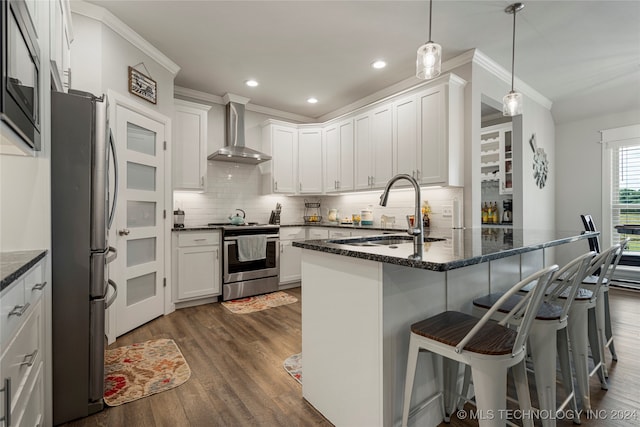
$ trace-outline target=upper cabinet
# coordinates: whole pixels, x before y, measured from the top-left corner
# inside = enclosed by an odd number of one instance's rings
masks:
[[[325,126],[323,133],[324,137],[325,154],[324,161],[324,188],[327,193],[338,192],[353,190],[354,186],[354,132],[353,119],[349,119],[344,121]]]
[[[175,109],[172,159],[173,157],[173,190],[205,191],[206,187],[207,163],[206,155],[207,151],[207,117],[210,106],[175,99],[174,104]]]
[[[51,36],[49,42],[50,42],[51,68],[52,84],[55,90],[67,92],[71,87],[71,70],[70,59],[71,43],[73,39],[72,31],[70,7],[68,0],[56,0],[49,3],[51,9],[50,14]]]
[[[464,127],[464,81],[454,75],[448,75],[442,84],[432,87],[417,94],[419,152],[417,156],[419,160],[417,167],[417,179],[421,185],[464,186],[464,143],[463,139]]]
[[[322,127],[304,127],[298,130],[298,194],[318,194],[323,192],[323,181],[322,177],[323,173],[322,148]]]
[[[268,120],[263,126],[262,135],[263,145],[263,149],[268,154],[272,156],[272,160],[265,164],[266,176],[264,181],[266,193],[296,194],[296,189],[299,187],[297,179],[297,168],[298,158],[297,154],[298,140],[298,130],[296,125],[290,125],[283,122],[279,122]]]
[[[361,189],[382,188],[393,175],[393,148],[392,144],[393,136],[393,112],[391,103],[385,103],[354,118],[355,126],[354,134],[355,156],[354,166],[355,172],[355,189]]]
[[[268,192],[292,194],[318,194],[383,188],[395,173],[403,173],[412,176],[423,186],[464,186],[463,132],[464,94],[463,89],[466,82],[453,74],[448,74],[419,87],[376,103],[347,115],[340,121],[331,122],[325,125],[293,125],[269,120],[265,126],[263,141],[271,149],[272,161]],[[317,156],[319,146],[323,148],[324,156]],[[287,135],[277,135],[283,132]]]
[[[504,195],[512,194],[513,189],[512,184],[512,123],[505,123],[483,128],[481,132],[481,177],[482,181],[499,181],[499,194]]]

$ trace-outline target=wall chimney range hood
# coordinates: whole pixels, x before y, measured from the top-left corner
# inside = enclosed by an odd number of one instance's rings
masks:
[[[222,99],[226,102],[225,111],[225,146],[208,156],[209,160],[249,164],[258,164],[266,161],[271,160],[271,156],[252,149],[245,146],[245,130],[244,125],[245,105],[250,99],[230,94],[226,94]]]

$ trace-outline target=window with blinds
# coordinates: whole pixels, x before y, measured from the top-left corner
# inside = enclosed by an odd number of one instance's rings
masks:
[[[640,143],[635,145],[625,145],[613,148],[611,158],[612,162],[611,217],[613,225],[632,224],[640,224]],[[640,235],[628,235],[620,234],[614,229],[611,234],[615,241],[622,240],[627,237],[632,237],[628,250],[630,254],[636,255],[640,255]]]

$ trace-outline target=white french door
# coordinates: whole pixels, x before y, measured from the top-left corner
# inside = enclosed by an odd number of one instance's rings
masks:
[[[118,258],[110,270],[111,277],[115,277],[119,288],[114,311],[115,319],[109,325],[115,327],[115,335],[119,336],[155,318],[164,314],[165,304],[164,280],[166,276],[164,259],[165,249],[165,160],[166,152],[164,148],[166,128],[165,117],[153,112],[142,114],[117,103],[111,125],[118,151],[119,188],[116,217],[110,238],[115,241],[118,252]]]

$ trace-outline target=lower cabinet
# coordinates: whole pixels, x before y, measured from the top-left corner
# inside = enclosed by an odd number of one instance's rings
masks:
[[[1,322],[2,334],[0,338],[0,392],[2,399],[0,406],[0,420],[4,421],[3,425],[16,426],[33,426],[45,424],[45,398],[44,391],[46,350],[45,343],[45,322],[46,312],[42,298],[43,289],[46,284],[44,280],[44,261],[40,261],[26,273],[18,279],[0,294]]]
[[[221,295],[221,268],[220,231],[182,231],[173,233],[173,254],[174,302],[178,302],[200,298]]]
[[[304,227],[281,227],[280,232],[280,285],[285,285],[300,281],[301,277],[301,248],[295,247],[291,244],[297,240],[305,240],[305,231]]]

